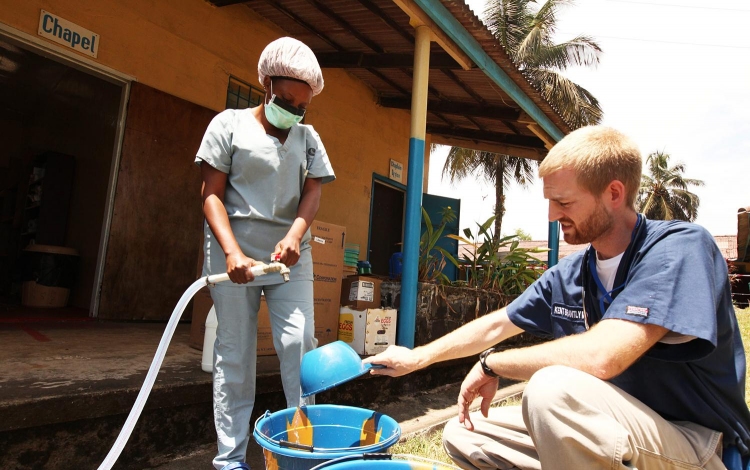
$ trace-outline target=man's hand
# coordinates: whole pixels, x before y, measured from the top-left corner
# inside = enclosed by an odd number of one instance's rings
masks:
[[[241,253],[236,254],[231,254],[226,256],[227,272],[231,281],[237,284],[242,284],[250,282],[254,280],[254,276],[251,271],[251,267],[259,263]]]
[[[386,367],[379,369],[371,369],[369,374],[378,375],[385,375],[393,377],[402,376],[421,368],[425,366],[424,359],[417,350],[413,350],[399,346],[391,345],[383,352],[377,355],[363,359],[363,363],[369,363],[382,365]]]
[[[294,236],[288,235],[277,244],[272,255],[272,259],[274,259],[274,255],[279,255],[279,261],[289,267],[290,267],[296,264],[300,257],[300,240]]]
[[[458,419],[468,430],[474,430],[474,426],[470,419],[469,408],[474,399],[480,396],[482,397],[481,406],[481,411],[483,416],[487,418],[489,409],[498,387],[498,379],[485,375],[479,363],[477,363],[467,375],[462,384],[458,399]]]

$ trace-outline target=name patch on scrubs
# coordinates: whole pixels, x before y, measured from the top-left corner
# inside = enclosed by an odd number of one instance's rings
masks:
[[[584,313],[582,307],[573,307],[567,306],[560,304],[553,304],[552,311],[552,316],[569,321],[584,322]]]
[[[634,315],[638,316],[647,317],[650,309],[643,307],[631,306],[627,306],[626,309],[626,314]]]

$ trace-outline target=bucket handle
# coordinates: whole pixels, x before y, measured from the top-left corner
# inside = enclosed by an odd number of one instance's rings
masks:
[[[293,442],[285,440],[279,440],[279,445],[282,447],[292,448],[307,451],[313,453],[315,449],[312,445],[307,445]]]

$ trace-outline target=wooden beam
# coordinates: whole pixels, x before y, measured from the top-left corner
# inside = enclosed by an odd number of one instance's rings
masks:
[[[526,112],[521,112],[517,120],[520,124],[525,124],[527,128],[543,141],[547,150],[551,149],[557,142],[545,132],[538,123],[536,123]]]
[[[536,123],[531,124],[527,124],[527,128],[533,132],[537,137],[543,141],[547,150],[549,150],[557,143]]]
[[[208,0],[209,2],[210,3],[217,7],[223,7],[227,6],[242,3],[244,3],[248,0]]]
[[[544,151],[544,144],[538,138],[534,137],[475,130],[471,129],[434,126],[428,125],[427,132],[436,135],[442,135],[447,137],[501,144],[534,149]]]
[[[316,56],[321,67],[326,68],[341,68],[345,69],[356,68],[374,68],[379,69],[413,67],[414,58],[413,54],[407,53],[382,53],[336,52],[329,53],[318,53]],[[433,53],[430,58],[430,68],[439,69],[460,69],[459,65],[448,53]]]
[[[545,157],[546,151],[539,149],[533,149],[509,145],[457,138],[436,134],[429,134],[431,137],[431,143],[491,152],[500,154],[509,155],[540,161]]]
[[[393,0],[410,18],[410,24],[414,27],[421,25],[427,25],[432,33],[434,40],[449,54],[450,54],[463,69],[468,70],[474,67],[473,61],[462,51],[460,47],[453,42],[432,20],[422,9],[411,0]]]
[[[511,108],[507,108],[494,106],[462,103],[437,100],[428,100],[428,111],[435,113],[444,113],[465,116],[478,117],[501,120],[517,120],[519,112]],[[403,98],[385,97],[379,97],[378,104],[384,107],[400,109],[410,109],[411,103],[411,95]]]

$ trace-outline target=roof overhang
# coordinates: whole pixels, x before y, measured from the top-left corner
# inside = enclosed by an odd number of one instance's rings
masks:
[[[435,21],[418,3],[424,0],[342,0],[335,1],[304,0],[209,0],[218,7],[241,4],[306,44],[315,52],[321,67],[344,69],[367,84],[375,93],[380,107],[410,110],[415,42],[414,26],[425,25],[429,27],[434,41],[431,45],[427,116],[427,131],[433,143],[483,150],[541,160],[556,140],[544,129],[557,129],[564,135],[572,130],[526,79],[491,33],[465,3],[456,1],[435,0],[453,23],[473,45],[479,44],[482,63],[478,66],[467,51],[466,45],[454,40],[455,32]],[[528,102],[520,104],[493,79],[493,70],[503,74]],[[530,103],[538,111],[536,119],[532,119],[526,111]],[[540,116],[546,123],[539,124]]]

